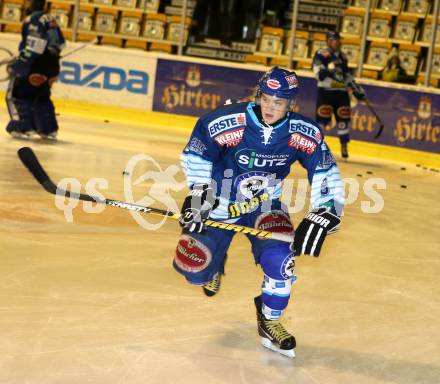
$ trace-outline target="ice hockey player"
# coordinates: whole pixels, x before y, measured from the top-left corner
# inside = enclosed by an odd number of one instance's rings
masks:
[[[293,244],[269,239],[263,240],[249,236],[255,261],[262,268],[264,275],[261,295],[255,298],[257,313],[258,330],[264,346],[293,358],[296,339],[287,332],[279,320],[288,304],[292,285],[296,279],[294,274],[295,256],[302,254],[318,256],[327,234],[333,232],[338,228],[343,204],[343,189],[339,171],[332,155],[324,140],[321,128],[311,120],[299,114],[290,112],[296,100],[299,86],[296,74],[275,66],[260,79],[255,101],[225,105],[201,117],[196,124],[181,159],[190,191],[183,204],[181,211],[182,234],[178,242],[173,266],[192,284],[203,286],[211,295],[219,290],[227,250],[235,233],[205,226],[204,221],[209,218],[277,232],[293,234],[294,230],[286,208],[280,201],[283,179],[289,174],[291,165],[298,160],[307,171],[311,189],[311,211],[298,226]]]
[[[27,15],[22,27],[22,39],[19,45],[19,56],[7,67],[10,78],[6,95],[6,101],[10,117],[6,130],[14,137],[29,138],[38,133],[43,139],[56,139],[58,128],[54,106],[50,98],[51,88],[59,73],[59,56],[65,41],[61,31],[52,15],[44,13],[45,0],[33,0],[28,2],[26,11]]]
[[[337,133],[339,137],[341,145],[341,156],[348,159],[349,125],[351,116],[350,99],[348,89],[352,90],[355,97],[359,100],[365,99],[365,92],[359,85],[354,82],[353,77],[348,67],[348,63],[346,55],[340,49],[340,36],[338,32],[330,31],[326,33],[327,43],[327,47],[317,50],[314,56],[313,63],[313,70],[318,82],[318,87],[316,109],[316,121],[323,127],[330,124],[333,113],[337,124]]]

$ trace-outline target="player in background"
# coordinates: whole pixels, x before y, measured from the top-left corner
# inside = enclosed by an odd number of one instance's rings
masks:
[[[340,36],[338,32],[329,31],[326,35],[327,39],[327,47],[317,50],[314,56],[313,63],[313,70],[318,82],[318,89],[316,109],[316,120],[323,128],[330,123],[334,114],[337,125],[337,133],[339,137],[341,145],[341,156],[348,159],[348,149],[347,145],[350,140],[349,133],[349,126],[351,115],[350,100],[348,89],[352,90],[354,96],[359,100],[363,100],[365,96],[364,90],[354,82],[353,77],[348,67],[348,61],[346,56],[340,49]]]
[[[219,290],[227,251],[235,232],[205,226],[204,221],[209,218],[271,231],[295,234],[293,244],[270,239],[261,239],[249,236],[255,262],[261,266],[264,274],[261,292],[254,300],[257,312],[258,331],[264,346],[293,358],[296,339],[280,324],[280,318],[288,304],[292,286],[296,278],[294,274],[295,256],[302,254],[318,256],[327,234],[333,232],[338,228],[344,200],[342,181],[335,161],[325,142],[321,128],[312,120],[291,111],[295,103],[299,87],[296,73],[275,67],[260,79],[255,101],[226,105],[202,116],[196,124],[181,157],[181,161],[190,191],[182,206],[180,221],[183,231],[178,243],[173,264],[176,270],[185,277],[190,284],[203,286],[214,294]],[[301,222],[295,232],[286,208],[280,201],[283,180],[289,174],[291,165],[297,161],[306,169],[311,187],[311,211]]]
[[[45,0],[33,0],[27,2],[26,12],[28,16],[24,20],[21,32],[22,39],[19,45],[19,56],[7,67],[10,78],[6,95],[6,99],[10,120],[6,129],[13,137],[30,138],[37,132],[44,139],[56,139],[58,128],[54,106],[50,98],[52,84],[56,79],[60,71],[59,56],[65,42],[63,35],[54,17],[44,12]]]

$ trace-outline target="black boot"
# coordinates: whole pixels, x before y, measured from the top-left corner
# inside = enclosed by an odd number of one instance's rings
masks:
[[[224,275],[224,270],[227,258],[227,254],[226,253],[223,263],[222,270],[221,270],[215,274],[211,280],[207,284],[203,285],[203,291],[205,295],[210,297],[213,296],[219,292],[221,285],[221,280],[223,273]]]
[[[342,158],[347,159],[349,156],[348,151],[348,147],[347,143],[343,143],[342,145],[341,143],[341,154]]]
[[[261,341],[263,346],[291,358],[295,358],[295,353],[294,349],[296,346],[296,341],[293,335],[289,334],[282,325],[279,320],[267,320],[262,312],[262,295],[255,297],[254,301],[257,311],[257,316],[258,332],[261,337]]]
[[[213,279],[209,282],[207,284],[203,285],[203,290],[205,294],[205,295],[210,297],[215,295],[216,294],[217,294],[220,289],[221,283],[221,278],[222,274],[218,271],[213,277]]]

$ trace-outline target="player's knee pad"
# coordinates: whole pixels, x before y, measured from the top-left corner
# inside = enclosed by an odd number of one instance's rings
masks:
[[[24,99],[19,99],[11,97],[8,97],[6,101],[11,120],[6,128],[8,132],[16,131],[23,132],[34,130],[34,124],[32,110],[32,105],[31,101]]]
[[[202,285],[208,282],[217,271],[214,270],[212,262],[213,258],[211,250],[205,244],[191,236],[186,234],[182,234],[177,244],[175,257],[173,263],[174,268],[188,280],[191,284],[198,285]]]
[[[349,121],[340,121],[338,122],[337,123],[337,134],[341,143],[344,144],[349,142],[350,141],[349,130],[349,125],[348,127]]]
[[[294,273],[294,256],[290,248],[289,244],[283,243],[266,249],[262,251],[259,262],[265,274],[269,277],[273,279],[280,280],[286,280],[292,277]]]
[[[35,125],[39,133],[48,134],[54,132],[58,130],[58,126],[55,113],[55,109],[52,101],[48,100],[46,101],[38,101],[35,103],[33,108]]]
[[[323,105],[318,106],[316,113],[316,119],[318,123],[324,125],[328,125],[331,121],[333,110],[332,106],[327,104],[323,104]]]

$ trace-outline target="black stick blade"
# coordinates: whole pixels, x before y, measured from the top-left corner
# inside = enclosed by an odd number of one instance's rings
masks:
[[[384,129],[384,125],[382,124],[381,124],[379,129],[377,133],[374,138],[375,139],[379,138],[382,133],[383,129]]]
[[[27,147],[23,147],[18,150],[18,156],[24,165],[31,173],[34,177],[47,191],[51,193],[55,193],[54,186],[56,190],[56,188],[52,181],[51,181],[49,177],[42,167],[35,154],[31,148]]]
[[[81,200],[94,202],[106,204],[106,200],[101,198],[79,193],[73,192],[59,188],[52,181],[44,170],[38,159],[32,149],[28,147],[23,147],[18,150],[18,156],[27,169],[29,170],[34,177],[42,186],[49,193]]]

